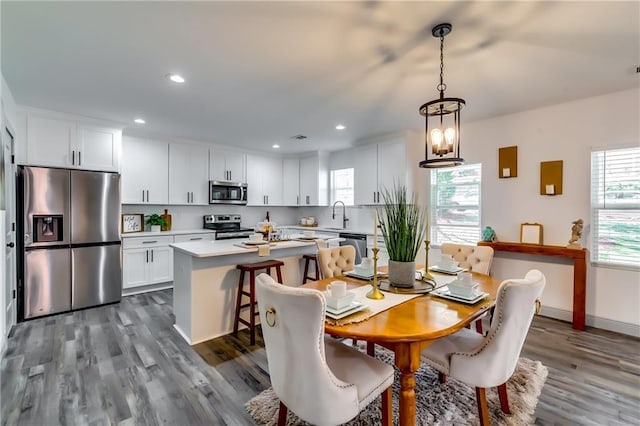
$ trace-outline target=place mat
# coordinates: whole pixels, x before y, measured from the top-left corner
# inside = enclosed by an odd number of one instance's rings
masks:
[[[325,322],[331,325],[340,326],[360,322],[365,320],[377,314],[416,297],[420,296],[420,294],[403,294],[385,293],[385,298],[380,300],[369,299],[365,295],[373,288],[369,285],[365,285],[349,290],[356,294],[355,299],[367,305],[367,308],[346,317],[336,320],[325,317]]]
[[[234,246],[247,249],[255,249],[259,247],[273,247],[277,244],[272,243],[259,245],[248,245],[244,243],[234,243],[233,246]]]

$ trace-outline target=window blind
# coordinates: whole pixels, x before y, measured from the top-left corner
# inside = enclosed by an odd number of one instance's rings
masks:
[[[476,244],[480,237],[480,212],[481,164],[475,164],[451,168],[431,170],[430,241],[437,245],[447,242],[470,244]]]
[[[592,224],[591,257],[592,262],[624,266],[640,267],[640,148],[616,149],[592,152],[591,159],[591,204]]]

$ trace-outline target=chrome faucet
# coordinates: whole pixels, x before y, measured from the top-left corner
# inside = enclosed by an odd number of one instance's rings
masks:
[[[341,203],[343,207],[343,229],[346,229],[347,223],[349,219],[346,216],[346,207],[343,201],[335,201],[332,207],[332,219],[335,219],[336,215],[335,210],[336,204]]]

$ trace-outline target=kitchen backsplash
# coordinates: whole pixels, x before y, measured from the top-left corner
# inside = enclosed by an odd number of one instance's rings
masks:
[[[203,216],[210,214],[240,214],[242,217],[242,226],[247,227],[253,227],[259,222],[265,220],[266,213],[269,212],[270,220],[276,222],[276,224],[293,224],[297,222],[301,216],[299,208],[291,207],[276,207],[272,206],[254,207],[227,205],[193,206],[178,206],[174,205],[170,206],[152,205],[128,205],[122,205],[122,213],[135,213],[149,215],[154,213],[163,214],[166,207],[168,209],[168,213],[172,215],[172,230],[182,230],[201,229],[203,226]]]
[[[332,220],[332,207],[276,207],[272,206],[254,207],[227,205],[192,206],[130,205],[122,205],[122,213],[135,213],[149,215],[153,213],[163,214],[166,207],[172,216],[172,230],[186,230],[202,228],[202,216],[209,214],[240,214],[242,218],[242,226],[251,227],[257,223],[264,220],[268,210],[271,220],[278,225],[289,225],[298,224],[303,216],[314,216],[321,226],[342,228],[342,205],[336,206],[336,219]],[[373,230],[374,207],[351,206],[346,208],[348,220],[347,229],[362,231]]]

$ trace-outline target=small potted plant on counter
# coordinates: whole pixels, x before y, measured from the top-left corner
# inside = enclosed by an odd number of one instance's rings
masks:
[[[161,215],[157,214],[152,214],[146,217],[145,224],[150,226],[151,233],[152,232],[159,232],[161,231],[161,227],[165,227],[168,225],[167,224],[165,220]]]

